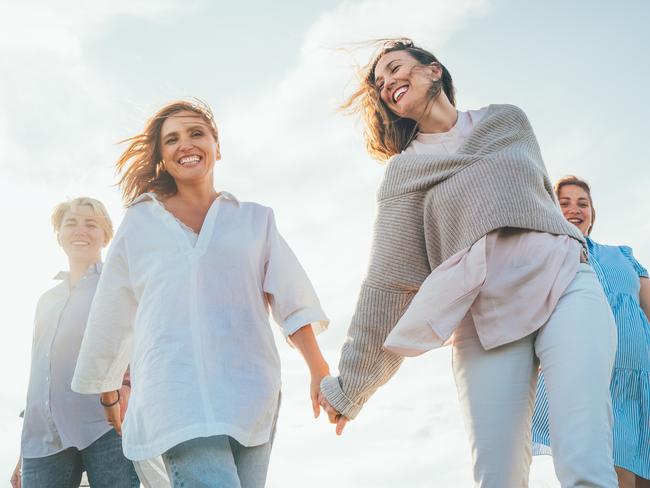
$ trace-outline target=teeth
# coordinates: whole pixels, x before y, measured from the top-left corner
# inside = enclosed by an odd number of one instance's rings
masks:
[[[181,165],[190,164],[200,161],[200,157],[195,155],[186,157],[180,159],[179,162]]]
[[[408,90],[408,87],[404,86],[396,90],[393,94],[393,101],[396,102],[397,102],[402,95]]]

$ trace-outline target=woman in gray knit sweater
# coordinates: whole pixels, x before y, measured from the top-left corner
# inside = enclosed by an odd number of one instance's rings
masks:
[[[453,348],[455,378],[472,450],[476,487],[504,488],[527,486],[531,460],[530,429],[538,366],[544,371],[548,393],[550,426],[557,475],[563,487],[616,487],[617,483],[612,460],[612,427],[609,385],[616,345],[615,323],[602,290],[587,260],[583,236],[564,219],[557,205],[532,128],[521,109],[508,105],[495,105],[469,112],[456,111],[452,80],[448,71],[433,55],[404,38],[383,43],[363,72],[362,84],[345,106],[363,115],[368,152],[376,159],[389,162],[378,195],[378,206],[370,264],[341,355],[338,377],[325,377],[321,384],[321,401],[340,435],[347,421],[355,418],[368,398],[397,371],[404,356],[413,356],[449,343]]]

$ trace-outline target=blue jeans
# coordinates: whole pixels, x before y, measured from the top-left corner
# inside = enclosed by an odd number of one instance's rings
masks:
[[[52,455],[38,458],[24,458],[22,465],[22,488],[79,488],[83,471],[87,472],[88,480],[91,488],[138,488],[140,484],[132,462],[123,456],[121,439],[113,428],[86,448],[81,450],[74,448],[69,448]]]
[[[209,437],[191,439],[175,446],[164,453],[162,457],[173,488],[263,488],[265,484],[273,440],[259,446],[247,447],[243,446],[233,438],[226,435],[218,435]]]

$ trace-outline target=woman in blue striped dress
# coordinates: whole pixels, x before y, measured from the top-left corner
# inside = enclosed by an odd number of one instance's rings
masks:
[[[589,184],[575,176],[567,176],[556,183],[555,191],[566,219],[578,227],[587,238],[591,263],[602,285],[613,311],[618,331],[618,346],[610,389],[614,419],[613,446],[614,460],[620,488],[650,488],[650,327],[648,319],[650,315],[650,283],[647,270],[637,262],[629,246],[611,246],[599,244],[588,238],[595,218]],[[532,428],[533,454],[551,454],[547,408],[547,400],[543,375],[540,373]]]

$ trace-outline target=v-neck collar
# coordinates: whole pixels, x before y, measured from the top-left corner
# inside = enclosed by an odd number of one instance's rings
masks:
[[[224,201],[229,200],[239,206],[239,201],[235,196],[227,192],[220,192],[219,196],[213,201],[207,212],[201,228],[196,242],[194,245],[190,242],[182,225],[188,226],[184,224],[171,213],[158,198],[155,193],[149,192],[141,195],[132,202],[130,206],[146,200],[151,200],[153,203],[152,207],[160,216],[165,225],[172,231],[179,246],[187,251],[187,254],[199,256],[205,254],[214,230],[216,218]]]

